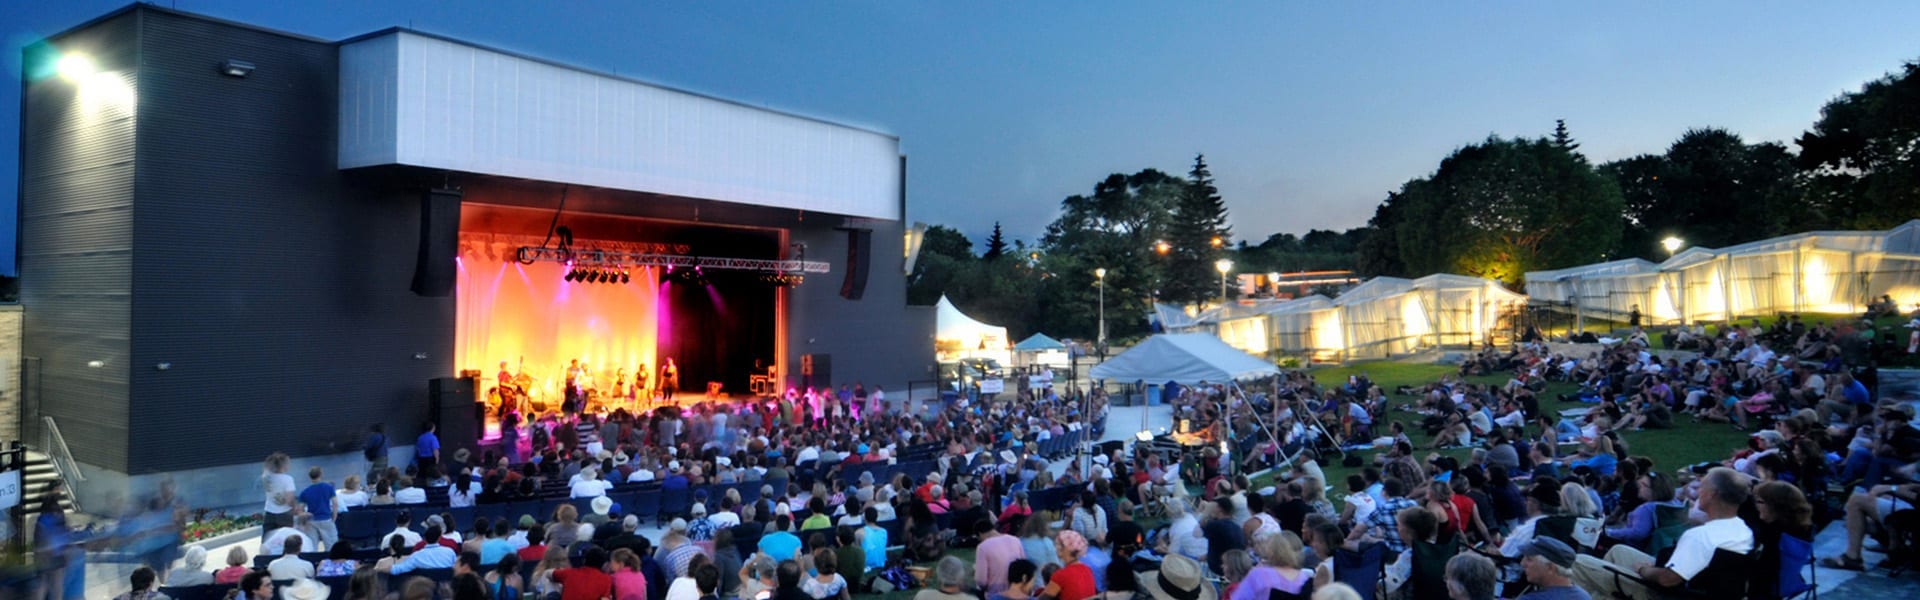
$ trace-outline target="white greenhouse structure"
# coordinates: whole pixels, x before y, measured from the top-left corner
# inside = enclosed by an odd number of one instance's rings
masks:
[[[1661,263],[1632,259],[1525,274],[1528,295],[1535,303],[1563,306],[1580,317],[1624,321],[1637,304],[1646,323],[1659,324],[1724,321],[1733,318],[1783,313],[1860,313],[1873,300],[1889,295],[1904,312],[1920,303],[1920,219],[1885,231],[1818,231],[1758,241],[1720,249],[1687,248]]]
[[[1235,348],[1261,356],[1273,354],[1300,356],[1316,361],[1385,358],[1443,346],[1467,347],[1487,342],[1504,329],[1510,329],[1527,302],[1527,297],[1508,290],[1495,281],[1458,275],[1438,274],[1411,280],[1391,277],[1373,278],[1332,299],[1317,295],[1290,300],[1236,304],[1188,315],[1171,306],[1156,306],[1156,314],[1168,332],[1210,331]]]

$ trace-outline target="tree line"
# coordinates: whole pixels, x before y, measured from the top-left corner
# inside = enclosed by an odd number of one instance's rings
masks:
[[[1592,165],[1564,121],[1540,137],[1490,137],[1454,150],[1430,173],[1389,192],[1366,225],[1344,231],[1315,230],[1301,236],[1276,232],[1255,245],[1233,238],[1229,215],[1203,156],[1197,156],[1183,178],[1150,168],[1129,175],[1117,173],[1060,202],[1060,214],[1033,245],[1005,239],[997,223],[981,254],[961,232],[942,226],[929,227],[909,283],[909,302],[931,305],[943,294],[976,318],[1007,326],[1016,338],[1036,331],[1087,340],[1097,336],[1099,291],[1103,285],[1108,336],[1119,339],[1145,334],[1151,303],[1204,304],[1220,299],[1218,259],[1233,260],[1233,273],[1351,268],[1366,276],[1417,276],[1445,272],[1493,278],[1521,288],[1523,273],[1625,258],[1666,259],[1661,239],[1679,237],[1689,246],[1717,248],[1813,229],[1886,229],[1920,216],[1920,62],[1908,62],[1896,71],[1828,101],[1818,120],[1792,143],[1750,142],[1723,127],[1686,130],[1663,151]]]

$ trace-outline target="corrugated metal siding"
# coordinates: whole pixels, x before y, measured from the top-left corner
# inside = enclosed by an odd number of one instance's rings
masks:
[[[801,285],[791,289],[788,306],[789,324],[788,343],[789,373],[799,373],[800,355],[814,353],[833,355],[831,379],[834,385],[863,382],[869,387],[882,384],[895,403],[904,400],[908,381],[933,379],[934,310],[930,307],[907,306],[903,265],[904,226],[898,222],[885,222],[874,225],[868,279],[863,299],[855,302],[838,296],[846,269],[848,233],[829,225],[798,224],[791,232],[791,241],[806,243],[808,259],[831,261],[834,271],[829,277],[810,277]]]
[[[127,94],[137,94],[137,14],[128,13],[54,40],[62,50],[88,53],[107,77],[88,89],[56,77],[29,83],[24,97],[21,245],[22,304],[26,307],[22,334],[23,356],[39,358],[38,414],[54,416],[78,461],[111,469],[124,469],[127,461],[129,338],[134,137],[133,106],[98,102],[101,86],[124,85]],[[52,60],[29,51],[29,61]]]
[[[299,456],[341,451],[371,422],[388,422],[390,431],[406,437],[426,415],[426,380],[451,374],[453,311],[452,299],[417,298],[408,291],[418,234],[418,204],[412,196],[374,193],[348,185],[336,168],[336,47],[159,11],[146,11],[138,171],[140,211],[135,223],[133,338],[133,474],[249,462],[277,450]],[[227,58],[252,62],[257,68],[245,79],[220,76],[215,67]]]

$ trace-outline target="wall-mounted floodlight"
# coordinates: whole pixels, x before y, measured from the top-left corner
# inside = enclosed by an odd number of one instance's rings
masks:
[[[241,78],[247,77],[255,68],[255,65],[249,62],[233,59],[229,59],[220,64],[220,70],[221,74],[232,77]]]

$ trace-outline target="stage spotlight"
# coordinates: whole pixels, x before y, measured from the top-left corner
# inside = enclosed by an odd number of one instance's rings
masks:
[[[611,278],[611,274],[605,271],[601,271],[597,273],[596,282],[599,283],[603,283],[608,282]]]
[[[577,271],[569,269],[563,277],[563,280],[567,282],[572,282],[576,280],[577,276]]]
[[[619,283],[624,284],[630,283],[630,271],[623,269],[620,275],[619,279]]]

